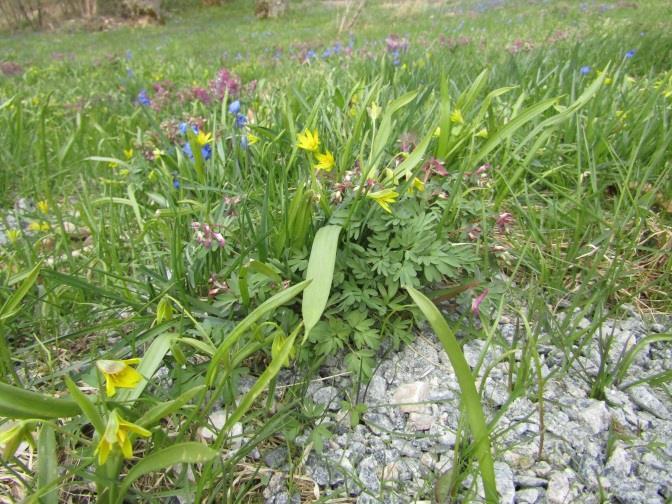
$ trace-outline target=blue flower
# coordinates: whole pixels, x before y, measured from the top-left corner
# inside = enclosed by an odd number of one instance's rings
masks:
[[[315,51],[311,49],[306,54],[306,58],[307,60],[312,59],[316,57],[316,55]]]
[[[201,151],[203,159],[207,161],[208,160],[212,157],[212,148],[211,144],[205,144],[207,145],[203,146]]]
[[[326,59],[332,55],[332,51],[331,48],[326,48],[323,53],[322,56],[322,57]]]
[[[174,174],[173,177],[173,186],[175,189],[179,189],[180,187],[180,182],[177,176],[177,174]]]
[[[145,91],[144,89],[139,92],[137,97],[137,101],[140,105],[147,106],[151,105],[151,101],[148,95],[146,89]]]
[[[400,62],[400,58],[399,60],[400,54],[398,50],[394,50],[392,54],[393,58],[393,63],[395,66],[399,66]]]
[[[184,136],[185,134],[186,136],[188,126],[190,126],[185,122],[183,122],[179,124],[178,129],[180,134]],[[193,125],[192,130],[194,134],[198,134],[199,130],[197,126]]]
[[[630,50],[625,53],[625,57],[626,59],[630,59],[633,58],[636,52],[635,50]]]
[[[238,128],[242,128],[247,122],[247,117],[244,115],[239,113],[236,115],[235,126]]]
[[[591,71],[592,70],[590,66],[582,66],[580,70],[581,75],[588,75]]]
[[[231,102],[228,108],[229,113],[233,114],[237,114],[240,110],[240,104],[239,100],[234,100],[236,101]]]
[[[202,157],[205,161],[209,160],[212,156],[212,146],[209,144],[207,144],[202,147],[201,152]],[[194,161],[194,156],[190,142],[186,142],[182,147],[183,152],[190,160]]]
[[[340,53],[342,48],[342,44],[339,42],[338,42],[334,44],[333,48],[333,52],[334,54],[338,54]]]
[[[131,60],[132,58],[132,51],[129,49],[128,49],[125,54],[126,60]]]

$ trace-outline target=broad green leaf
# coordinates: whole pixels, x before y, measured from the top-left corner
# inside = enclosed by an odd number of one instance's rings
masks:
[[[199,393],[205,390],[205,385],[199,385],[188,390],[175,399],[173,400],[157,404],[148,411],[140,418],[135,423],[143,427],[148,428],[163,418],[180,409]]]
[[[468,422],[474,438],[476,457],[477,455],[487,502],[494,503],[499,502],[495,481],[494,466],[491,453],[489,435],[474,378],[466,361],[458,342],[443,316],[435,305],[419,291],[411,287],[406,288],[413,300],[423,313],[441,342],[449,358],[459,384]]]
[[[11,295],[0,309],[0,323],[14,316],[20,309],[20,303],[27,294],[34,284],[37,278],[43,262],[40,262],[33,267],[27,275],[20,286]]]
[[[263,303],[254,310],[231,331],[220,345],[214,355],[210,364],[206,377],[206,383],[209,387],[213,385],[218,365],[227,353],[229,349],[250,327],[267,314],[291,300],[304,290],[311,282],[307,280],[283,290]]]
[[[137,385],[132,389],[124,389],[119,392],[115,398],[120,402],[131,404],[141,395],[153,375],[162,364],[165,356],[170,349],[171,342],[179,337],[174,333],[165,333],[158,336],[150,345],[137,368],[138,371],[143,377]]]
[[[38,440],[38,468],[37,475],[38,485],[38,490],[48,491],[45,487],[50,486],[58,477],[58,468],[57,449],[55,433],[51,424],[44,422],[41,427]],[[59,504],[58,489],[53,489],[39,498],[40,504]]]
[[[97,433],[100,435],[105,431],[105,424],[99,412],[95,406],[84,393],[81,392],[81,391],[70,377],[66,375],[65,382],[67,387],[73,399],[78,405],[82,412],[88,419],[94,427]]]
[[[57,399],[50,396],[30,391],[0,382],[0,417],[16,419],[29,419],[33,418],[46,419],[52,419],[77,416],[80,412],[80,409],[76,402],[69,399]]]
[[[134,465],[123,479],[119,489],[118,503],[123,502],[123,498],[133,482],[143,475],[170,467],[176,464],[197,464],[207,462],[216,456],[218,453],[202,443],[194,442],[181,443],[156,451],[145,456]]]
[[[408,157],[393,171],[396,178],[409,175],[409,174],[413,173],[416,168],[422,161],[428,146],[432,139],[435,127],[431,127],[429,132]]]
[[[319,229],[315,236],[312,247],[306,274],[306,280],[312,283],[304,290],[302,305],[302,314],[305,326],[305,333],[306,337],[322,316],[330,294],[332,282],[339,236],[342,227],[335,225],[328,225]]]

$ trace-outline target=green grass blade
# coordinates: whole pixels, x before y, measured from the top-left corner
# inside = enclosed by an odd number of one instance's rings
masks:
[[[204,463],[214,458],[218,453],[202,443],[194,442],[184,442],[157,451],[146,456],[131,468],[124,478],[119,490],[118,504],[123,502],[123,498],[133,482],[143,475],[170,467],[176,464],[183,464],[187,463],[194,464]]]
[[[487,502],[494,503],[498,502],[498,496],[495,481],[494,466],[492,458],[488,431],[478,392],[476,388],[474,379],[460,347],[452,331],[438,309],[430,300],[417,290],[411,287],[406,288],[413,300],[423,313],[440,340],[449,358],[458,380],[468,420],[474,439],[476,455],[478,459]]]
[[[173,400],[157,404],[148,411],[139,419],[135,423],[143,427],[148,428],[163,418],[178,410],[187,404],[195,396],[206,389],[205,385],[199,385],[188,390],[175,399]]]
[[[42,263],[40,262],[34,266],[27,275],[21,284],[13,294],[9,297],[0,310],[0,322],[4,322],[14,316],[20,309],[20,303],[27,294],[34,284],[41,269]]]
[[[105,424],[100,414],[93,403],[89,399],[77,386],[69,376],[65,376],[65,383],[73,399],[78,405],[83,413],[89,420],[99,435],[102,435],[105,429]]]
[[[58,466],[56,437],[53,427],[48,423],[43,423],[39,433],[38,444],[38,470],[37,474],[38,486],[38,491],[41,489],[48,490],[44,487],[48,487],[52,482],[58,478]],[[39,500],[40,504],[59,504],[58,489],[54,489],[41,496]]]
[[[229,348],[255,323],[267,314],[291,300],[304,290],[311,282],[307,280],[284,290],[275,295],[263,303],[254,310],[234,328],[220,345],[214,355],[210,364],[206,377],[206,383],[209,387],[213,385],[218,365],[227,353]]]

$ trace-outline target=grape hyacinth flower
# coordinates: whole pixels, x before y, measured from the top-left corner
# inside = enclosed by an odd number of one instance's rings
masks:
[[[151,100],[146,90],[142,89],[138,94],[136,101],[139,105],[146,106],[150,106],[151,104]]]
[[[626,59],[630,59],[633,58],[636,52],[635,50],[630,50],[625,53],[625,57]]]
[[[588,75],[591,71],[592,70],[590,66],[582,66],[580,70],[581,75]]]
[[[236,116],[235,125],[236,128],[243,128],[247,123],[247,117],[244,115],[240,113],[239,112]]]
[[[236,101],[231,102],[228,108],[229,113],[234,114],[238,114],[241,108],[239,100],[234,100]]]

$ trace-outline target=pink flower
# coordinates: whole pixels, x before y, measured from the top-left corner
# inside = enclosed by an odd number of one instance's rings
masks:
[[[507,226],[511,225],[514,221],[512,214],[507,212],[503,212],[497,217],[496,224],[500,232],[504,233],[507,229]]]
[[[427,160],[423,166],[423,170],[425,174],[425,182],[429,179],[432,173],[442,176],[447,176],[448,172],[442,162],[435,158],[431,158]]]
[[[485,288],[482,293],[472,300],[471,308],[473,316],[477,318],[480,314],[480,306],[483,301],[487,295],[489,291],[489,289]]]

